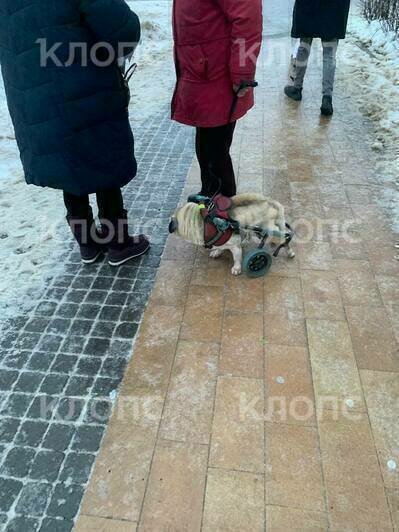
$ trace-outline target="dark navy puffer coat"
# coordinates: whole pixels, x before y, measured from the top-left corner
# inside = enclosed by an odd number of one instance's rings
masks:
[[[294,10],[293,18],[292,37],[297,38],[303,37],[312,38],[320,38],[326,41],[337,39],[344,39],[346,35],[347,24],[350,6],[350,0],[296,0]]]
[[[128,118],[126,90],[116,61],[110,63],[110,46],[117,52],[119,43],[137,43],[140,38],[140,24],[138,18],[129,8],[124,0],[0,0],[0,59],[9,109],[13,122],[27,183],[60,189],[79,195],[125,185],[135,176],[137,168],[134,156],[134,142]],[[43,52],[50,52],[54,44],[55,60],[46,58]],[[75,43],[85,43],[89,53],[79,53],[83,48]],[[99,42],[107,43],[108,51],[104,48],[93,48]],[[134,44],[124,49],[126,55],[134,48]],[[90,59],[91,50],[93,58],[97,57],[97,62]],[[98,61],[109,66],[98,66]],[[85,67],[86,55],[89,59]]]

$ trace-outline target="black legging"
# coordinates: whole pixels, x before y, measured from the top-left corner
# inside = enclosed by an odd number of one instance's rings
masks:
[[[123,215],[123,197],[120,189],[116,188],[97,192],[96,195],[99,212],[99,218],[102,219],[113,220]],[[69,216],[75,218],[88,219],[91,213],[88,195],[77,196],[64,191],[64,202]]]
[[[211,196],[217,192],[220,184],[220,192],[224,195],[230,197],[236,195],[236,184],[233,166],[230,153],[236,123],[234,122],[224,126],[209,128],[197,128],[196,133],[196,152],[201,170],[202,192],[204,195]]]

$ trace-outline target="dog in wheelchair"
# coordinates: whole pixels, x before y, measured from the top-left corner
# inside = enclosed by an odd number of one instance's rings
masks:
[[[225,251],[231,251],[234,263],[230,273],[236,276],[242,274],[243,268],[250,277],[259,277],[267,274],[271,266],[273,257],[277,257],[282,248],[290,259],[296,256],[291,246],[292,230],[286,222],[284,208],[280,203],[259,194],[247,193],[228,198],[218,194],[211,198],[200,196],[190,196],[189,201],[175,212],[170,221],[169,231],[189,242],[210,249],[210,257],[217,258]],[[254,243],[258,246],[243,256],[243,245]]]

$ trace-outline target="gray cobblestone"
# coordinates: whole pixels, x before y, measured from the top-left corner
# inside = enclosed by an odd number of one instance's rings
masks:
[[[0,344],[0,513],[0,530],[4,521],[6,531],[70,532],[111,412],[113,392],[117,390],[132,350],[132,344],[151,290],[167,236],[168,220],[178,201],[193,154],[192,138],[185,129],[171,122],[165,112],[138,129],[137,139],[138,177],[124,189],[125,202],[129,211],[132,230],[148,233],[153,243],[150,253],[117,269],[110,267],[105,261],[89,266],[82,266],[77,248],[72,240],[66,243],[63,273],[51,281],[29,314],[8,320],[3,326]]]

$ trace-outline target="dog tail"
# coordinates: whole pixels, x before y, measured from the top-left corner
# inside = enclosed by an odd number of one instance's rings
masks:
[[[233,203],[233,207],[238,207],[247,206],[258,203],[263,203],[268,200],[262,195],[257,193],[243,193],[245,194],[240,194],[231,198]]]

